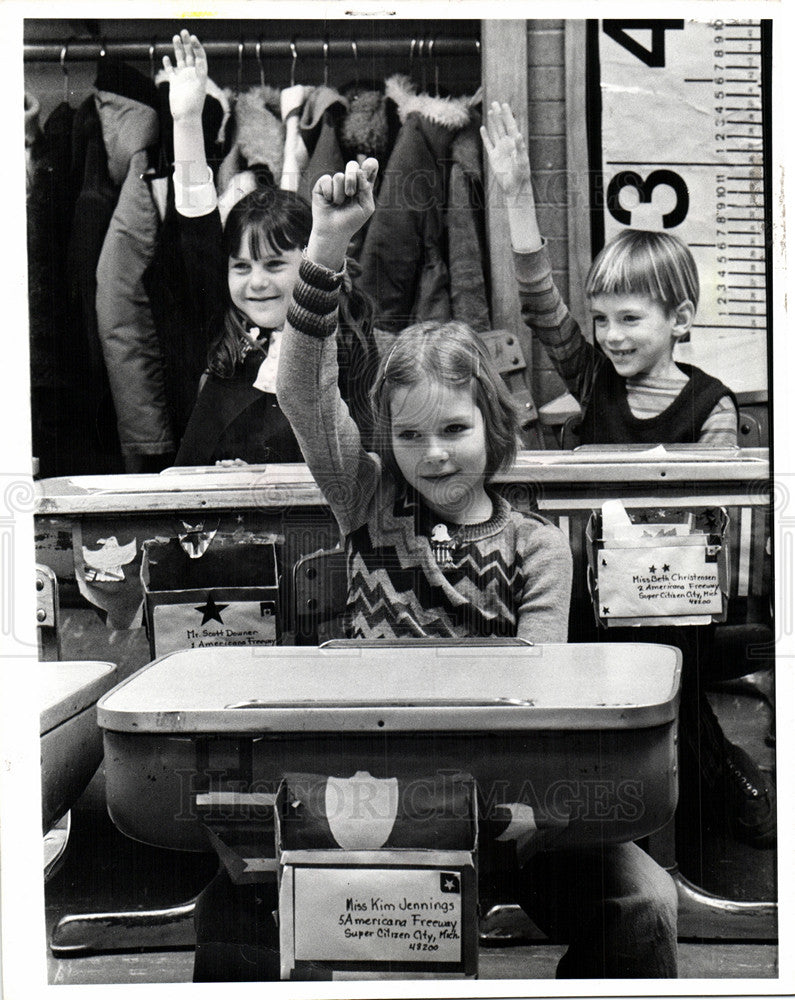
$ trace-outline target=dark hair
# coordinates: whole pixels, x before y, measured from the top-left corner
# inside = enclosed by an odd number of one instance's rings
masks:
[[[381,361],[371,395],[375,433],[374,446],[393,475],[400,477],[391,442],[391,396],[395,387],[415,384],[428,378],[456,386],[474,387],[476,404],[483,415],[486,441],[486,473],[488,477],[511,466],[516,456],[519,428],[518,410],[507,387],[495,367],[482,341],[470,327],[458,321],[417,323],[407,328],[397,335],[391,350],[387,351]]]
[[[697,268],[691,250],[676,236],[670,233],[628,229],[622,231],[603,248],[593,262],[586,280],[585,294],[588,299],[601,294],[643,294],[660,303],[669,313],[674,310],[685,300],[690,300],[697,308],[699,296],[699,281]]]
[[[239,254],[244,246],[246,255],[256,260],[268,254],[303,248],[308,242],[312,224],[311,206],[300,195],[265,184],[240,199],[229,212],[223,232],[223,261]],[[352,280],[358,273],[357,265],[350,261],[339,299],[338,359],[340,391],[361,431],[364,442],[368,445],[372,427],[369,394],[378,363],[378,354],[373,333],[374,304],[369,296],[357,289]],[[208,367],[223,379],[231,377],[242,358],[242,346],[247,328],[245,318],[227,296],[219,327],[219,334],[210,347]]]
[[[312,223],[311,209],[308,203],[297,194],[264,184],[242,198],[231,208],[224,227],[222,247],[224,265],[230,257],[239,255],[243,246],[247,255],[257,260],[271,253],[303,248],[308,241]],[[210,346],[208,364],[211,371],[224,378],[230,378],[242,358],[242,345],[247,327],[245,317],[230,300],[228,294],[216,337]]]

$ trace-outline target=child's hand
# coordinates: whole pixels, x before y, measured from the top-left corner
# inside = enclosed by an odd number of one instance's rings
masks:
[[[163,65],[169,79],[169,100],[171,113],[174,120],[196,116],[200,117],[203,109],[206,91],[207,69],[207,59],[204,49],[196,36],[183,29],[181,34],[173,37],[174,54],[176,69],[167,55],[163,57]]]
[[[494,101],[488,111],[487,118],[487,126],[481,126],[480,132],[494,176],[508,199],[515,199],[532,194],[531,171],[526,145],[517,125],[508,103],[500,104]]]
[[[308,257],[317,263],[336,270],[342,264],[350,239],[372,215],[375,207],[374,203],[373,188],[378,169],[378,161],[369,157],[360,165],[355,161],[348,162],[344,173],[321,176],[315,184],[312,193],[312,230],[307,250]]]

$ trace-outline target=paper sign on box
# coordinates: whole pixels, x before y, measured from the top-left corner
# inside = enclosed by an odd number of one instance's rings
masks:
[[[461,962],[463,937],[462,871],[441,871],[435,868],[423,869],[311,868],[296,868],[294,875],[295,960],[371,962]]]
[[[217,591],[197,596],[194,602],[182,604],[160,604],[153,607],[154,655],[158,657],[175,650],[218,646],[241,645],[276,645],[276,601],[248,600],[219,601]]]
[[[650,548],[604,548],[597,551],[599,614],[605,618],[616,618],[701,614],[706,615],[719,614],[723,608],[717,560],[709,557],[705,545],[673,545]]]

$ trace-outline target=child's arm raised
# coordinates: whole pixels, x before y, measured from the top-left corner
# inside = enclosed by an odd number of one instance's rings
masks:
[[[493,174],[505,197],[513,249],[518,252],[534,252],[542,246],[542,240],[537,221],[532,183],[531,169],[526,145],[508,104],[494,101],[488,110],[486,126],[481,126],[480,132]]]
[[[167,55],[162,58],[169,83],[169,104],[173,120],[175,196],[178,213],[186,215],[201,215],[215,207],[215,194],[206,158],[202,125],[202,113],[206,94],[208,66],[205,52],[197,37],[184,29],[180,34],[173,36],[175,66]],[[206,205],[208,198],[213,204]]]
[[[591,388],[595,365],[600,362],[593,347],[583,336],[577,323],[571,316],[554,283],[546,246],[538,228],[529,158],[524,140],[508,104],[493,102],[487,113],[487,126],[481,128],[481,135],[493,174],[505,197],[523,321],[545,346],[558,373],[580,403],[585,404]]]
[[[380,474],[380,463],[362,448],[360,433],[339,392],[336,335],[338,302],[346,251],[351,238],[374,211],[373,186],[378,167],[377,161],[369,158],[360,166],[353,160],[344,172],[318,178],[312,193],[313,227],[299,273],[282,340],[276,388],[279,405],[289,419],[311,471],[329,503],[345,535],[362,523]]]

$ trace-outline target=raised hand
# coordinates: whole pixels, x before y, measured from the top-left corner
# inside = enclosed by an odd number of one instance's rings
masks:
[[[488,110],[486,126],[481,126],[480,131],[483,143],[495,178],[508,199],[532,196],[531,169],[526,145],[508,104],[494,101]]]
[[[335,269],[342,263],[350,239],[372,215],[374,208],[373,187],[378,169],[378,161],[369,157],[360,165],[355,161],[348,162],[344,172],[321,176],[315,184],[312,193],[312,231],[307,249],[308,256],[316,262]]]
[[[171,114],[175,121],[191,117],[201,116],[206,92],[207,70],[207,59],[204,49],[196,36],[183,29],[180,34],[173,37],[175,67],[168,56],[163,56],[163,65],[169,79],[169,99]]]

